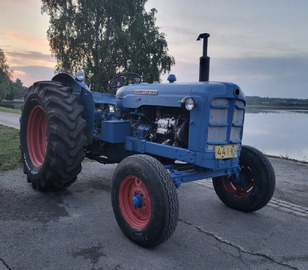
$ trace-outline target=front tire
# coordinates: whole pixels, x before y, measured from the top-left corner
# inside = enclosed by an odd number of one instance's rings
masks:
[[[146,247],[154,247],[164,242],[171,236],[177,225],[178,213],[178,200],[176,188],[166,168],[156,159],[147,155],[135,155],[124,159],[117,167],[113,177],[111,191],[113,211],[119,226],[127,238],[141,246]]]
[[[226,204],[228,207],[245,212],[251,212],[259,210],[269,202],[274,192],[275,186],[275,174],[272,166],[267,157],[261,151],[249,146],[243,146],[241,151],[240,160],[241,171],[239,175],[239,179],[237,179],[233,176],[225,176],[213,178],[213,185],[216,193],[222,202]]]
[[[83,109],[78,103],[78,96],[72,93],[70,88],[63,85],[57,82],[48,81],[46,82],[39,82],[30,87],[29,91],[25,98],[25,101],[20,120],[20,144],[22,159],[24,166],[24,171],[27,176],[28,182],[31,182],[33,188],[38,190],[47,191],[52,191],[61,190],[71,185],[77,178],[78,173],[81,171],[81,163],[85,156],[84,147],[86,143],[86,137],[84,133],[86,123],[81,116]]]

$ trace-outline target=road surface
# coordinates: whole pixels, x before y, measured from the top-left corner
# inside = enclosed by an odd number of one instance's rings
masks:
[[[275,197],[267,206],[255,213],[249,214],[243,213],[227,208],[219,201],[209,180],[205,180],[182,185],[178,190],[180,206],[179,220],[175,232],[167,242],[154,249],[144,249],[129,241],[122,233],[117,224],[113,214],[110,198],[110,184],[115,165],[102,165],[95,162],[83,163],[83,170],[74,184],[65,191],[54,193],[43,193],[35,191],[28,184],[22,170],[0,172],[0,270],[10,269],[19,270],[30,269],[34,270],[51,269],[80,270],[89,269],[211,269],[299,269],[304,270],[308,269],[308,208],[281,200]]]
[[[7,113],[3,112],[0,111],[0,124],[3,125],[11,127],[18,129],[20,125],[19,122],[20,115],[15,114],[11,113]]]

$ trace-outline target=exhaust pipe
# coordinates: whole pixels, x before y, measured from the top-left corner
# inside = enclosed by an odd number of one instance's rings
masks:
[[[199,80],[200,82],[205,81],[209,81],[209,75],[210,63],[210,59],[207,55],[207,53],[208,37],[211,35],[207,33],[203,33],[198,36],[197,41],[203,39],[203,54],[200,58],[199,75]]]

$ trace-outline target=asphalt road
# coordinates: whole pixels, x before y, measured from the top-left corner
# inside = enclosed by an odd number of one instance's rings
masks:
[[[4,125],[18,129],[20,125],[19,122],[20,115],[15,114],[11,113],[7,113],[3,112],[0,111],[0,124]]]
[[[303,163],[270,158],[276,172],[277,186],[274,197],[266,207],[254,213],[246,214],[225,207],[216,195],[209,179],[182,185],[178,190],[180,209],[178,225],[174,233],[168,241],[154,249],[144,249],[129,241],[122,233],[117,224],[113,214],[110,198],[111,179],[116,165],[104,165],[94,162],[85,163],[76,183],[64,191],[53,193],[44,193],[33,190],[27,182],[22,170],[0,172],[0,270],[72,269],[76,270],[127,269],[254,269],[262,270],[308,269],[308,184],[307,179],[308,165]]]
[[[127,240],[120,230],[113,215],[110,199],[110,184],[115,165],[103,165],[93,162],[83,164],[83,170],[74,184],[65,191],[54,193],[43,193],[34,191],[27,182],[22,170],[0,172],[0,270],[49,269],[164,269],[301,269],[308,269],[308,209],[300,205],[291,204],[276,198],[267,206],[255,213],[247,214],[229,209],[220,202],[208,180],[181,185],[178,190],[180,205],[179,221],[175,232],[167,242],[154,249],[144,249]]]

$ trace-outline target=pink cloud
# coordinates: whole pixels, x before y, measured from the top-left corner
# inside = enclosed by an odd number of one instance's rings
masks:
[[[25,6],[30,4],[33,5],[37,5],[38,0],[22,0],[24,1],[16,0],[1,0],[1,4],[6,5],[12,7],[19,7],[20,9],[21,4]]]
[[[3,34],[10,40],[15,43],[20,44],[20,43],[30,45],[34,47],[41,48],[48,48],[48,42],[46,38],[39,38],[31,36],[25,34],[21,31],[16,29],[5,29],[4,31],[3,29]]]
[[[31,65],[36,66],[41,65],[39,66],[44,66],[52,68],[56,65],[56,60],[50,55],[35,51],[29,51],[19,52],[9,51],[4,53],[7,55],[9,65],[12,66],[26,66]]]
[[[37,81],[47,80],[51,80],[55,73],[53,68],[49,68],[44,66],[21,66],[19,67],[12,67],[13,71],[13,78],[14,82],[17,78],[19,79],[23,82],[24,86],[28,87]]]
[[[32,51],[27,51],[23,52],[7,52],[7,56],[8,55],[11,57],[17,58],[30,59],[36,59],[50,61],[54,62],[54,61],[51,55],[47,54],[44,54],[40,52]]]

